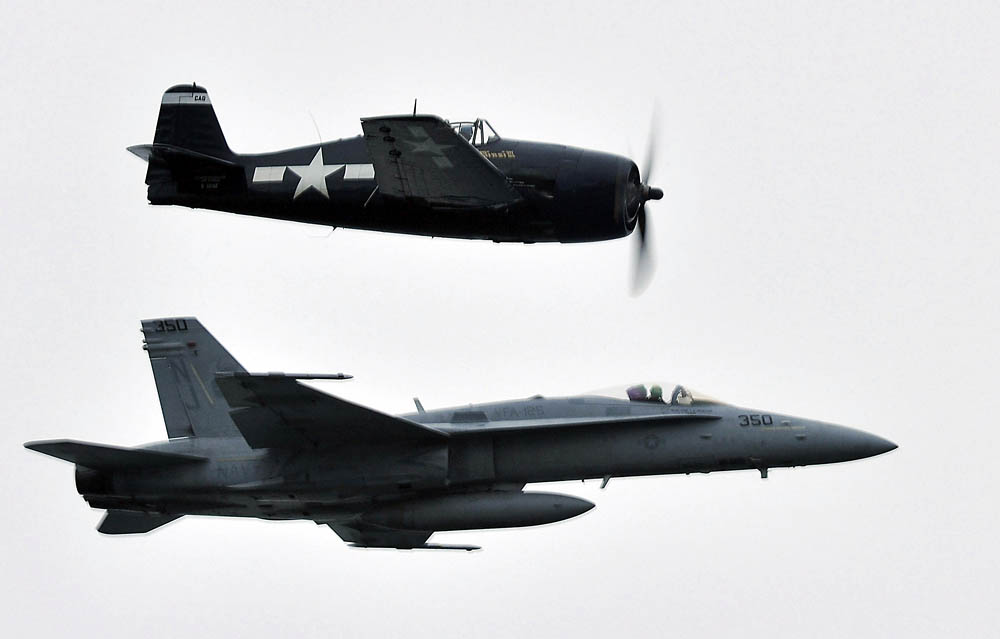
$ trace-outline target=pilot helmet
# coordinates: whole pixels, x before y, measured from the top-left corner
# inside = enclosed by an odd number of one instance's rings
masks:
[[[661,385],[653,385],[650,389],[649,398],[653,400],[662,400],[663,395],[663,391]]]
[[[647,396],[647,391],[645,386],[640,384],[631,387],[627,389],[627,395],[630,400],[634,401],[638,401],[645,400]]]

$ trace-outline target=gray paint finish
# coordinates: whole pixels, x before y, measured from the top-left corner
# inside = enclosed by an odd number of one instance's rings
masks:
[[[277,520],[305,519],[328,525],[346,541],[358,547],[440,548],[425,542],[434,531],[528,526],[570,519],[594,507],[590,502],[566,495],[523,491],[524,484],[562,480],[755,469],[765,478],[769,468],[823,464],[866,458],[894,450],[894,443],[864,431],[777,413],[737,407],[698,397],[678,386],[666,401],[633,387],[633,399],[593,395],[494,402],[391,416],[302,386],[293,374],[248,374],[195,318],[163,318],[141,322],[169,433],[194,433],[134,449],[66,441],[28,442],[28,448],[77,463],[77,489],[91,506],[110,511],[98,530],[108,534],[145,533],[186,514],[249,517]]]

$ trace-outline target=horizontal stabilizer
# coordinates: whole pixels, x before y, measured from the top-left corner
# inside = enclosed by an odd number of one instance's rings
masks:
[[[99,533],[113,535],[146,533],[180,518],[183,514],[161,514],[119,510],[108,510],[98,528]]]
[[[168,163],[172,161],[183,160],[214,163],[230,167],[238,166],[234,161],[167,144],[146,144],[127,147],[127,150],[146,162],[153,160],[162,160]]]
[[[230,416],[250,446],[254,448],[282,447],[287,448],[382,443],[415,443],[446,440],[448,436],[439,430],[355,404],[300,384],[292,377],[281,375],[254,375],[239,373],[221,373],[216,376],[216,382],[230,408]]]
[[[203,462],[206,458],[196,456],[142,449],[112,446],[69,440],[50,440],[24,443],[25,448],[98,470],[115,471],[140,468],[160,467]]]

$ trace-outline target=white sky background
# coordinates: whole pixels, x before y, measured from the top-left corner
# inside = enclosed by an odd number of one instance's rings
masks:
[[[0,21],[1,256],[5,337],[1,499],[6,512],[0,539],[0,616],[8,627],[38,636],[275,636],[599,636],[736,633],[745,637],[988,634],[997,627],[997,367],[1000,102],[996,3],[739,3],[453,4],[422,8],[377,3],[171,4],[5,4]],[[101,516],[75,494],[71,465],[23,450],[22,441],[64,437],[133,446],[166,436],[139,328],[140,317],[196,314],[248,369],[353,373],[357,380],[323,388],[386,411],[406,412],[417,394],[427,407],[544,394],[567,394],[650,378],[678,380],[734,403],[862,427],[898,442],[899,451],[863,462],[774,472],[766,483],[750,472],[618,480],[545,486],[596,501],[597,508],[575,521],[534,529],[438,534],[436,541],[482,544],[482,553],[356,551],[315,524],[190,517],[147,536],[111,539],[93,531]],[[566,143],[643,157],[654,98],[660,102],[656,183],[667,195],[649,206],[658,273],[643,298],[629,298],[632,239],[587,245],[499,245],[338,230],[328,237],[317,227],[145,204],[144,166],[124,147],[151,141],[161,93],[172,84],[194,81],[207,86],[231,148],[252,153],[315,142],[312,112],[326,139],[360,134],[360,116],[420,110],[456,120],[485,115],[504,136]]]

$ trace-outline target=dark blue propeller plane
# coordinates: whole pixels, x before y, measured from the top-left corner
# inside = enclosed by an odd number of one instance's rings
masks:
[[[496,242],[589,242],[625,237],[638,227],[635,287],[639,291],[649,279],[650,269],[646,248],[646,201],[663,197],[663,192],[644,183],[636,163],[625,157],[563,145],[502,138],[485,119],[452,123],[433,115],[397,115],[361,119],[362,136],[263,154],[237,154],[228,147],[205,87],[192,84],[173,86],[164,93],[152,144],[128,147],[130,151],[149,163],[146,178],[150,204],[186,206],[332,226],[428,236],[492,240]],[[648,180],[652,165],[652,142],[644,176]]]

